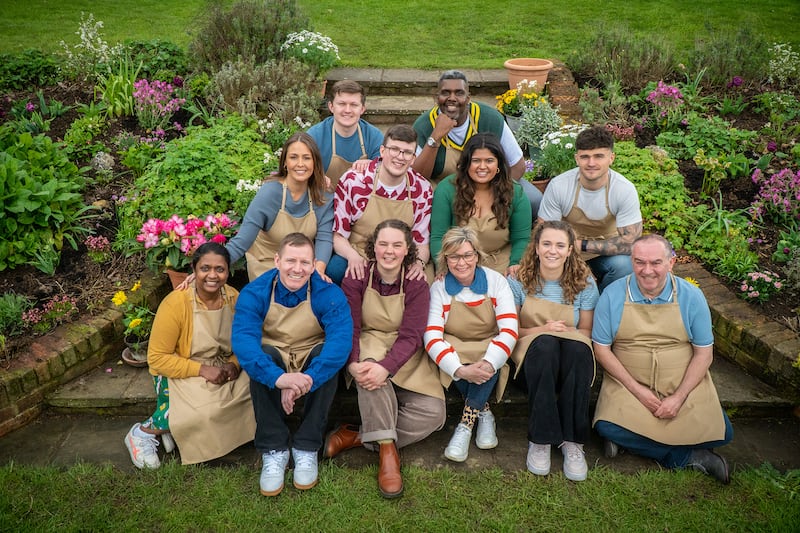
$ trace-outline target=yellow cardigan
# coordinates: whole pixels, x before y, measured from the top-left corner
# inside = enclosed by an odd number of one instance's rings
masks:
[[[189,359],[193,334],[193,315],[191,293],[195,289],[191,287],[185,291],[176,290],[167,295],[159,306],[155,317],[148,348],[148,362],[150,375],[160,375],[170,378],[183,378],[199,376],[201,363]],[[235,289],[227,285],[224,288],[225,304],[234,309],[239,292]],[[239,366],[236,358],[233,354],[229,361]],[[202,302],[198,301],[198,305],[203,306]]]

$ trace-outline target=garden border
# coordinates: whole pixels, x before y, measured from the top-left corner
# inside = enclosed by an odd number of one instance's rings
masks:
[[[85,320],[60,326],[50,333],[36,339],[31,345],[29,351],[12,360],[10,368],[0,370],[0,437],[29,423],[43,411],[46,396],[62,385],[100,366],[122,350],[123,327],[121,310],[109,308],[102,312]],[[778,393],[796,403],[800,403],[800,368],[793,365],[800,353],[800,337],[788,328],[753,310],[751,306],[738,298],[698,263],[686,263],[674,266],[677,275],[694,278],[702,288],[711,309],[717,353],[732,361],[749,373],[777,389]],[[171,288],[165,276],[157,276],[147,273],[142,276],[142,289],[145,300],[154,309]]]

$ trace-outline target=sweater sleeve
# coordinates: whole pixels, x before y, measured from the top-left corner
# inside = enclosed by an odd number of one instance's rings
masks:
[[[441,249],[442,236],[454,225],[453,217],[454,185],[453,187],[452,177],[447,177],[439,183],[434,192],[433,196],[431,220],[430,251],[431,257],[434,265],[438,264],[438,255]]]
[[[499,332],[491,341],[484,356],[494,367],[496,371],[505,365],[516,343],[518,336],[518,319],[513,294],[505,278],[501,275],[485,268],[489,284],[488,296],[492,298]]]
[[[444,339],[444,328],[450,308],[450,298],[445,291],[443,279],[434,282],[430,290],[430,305],[427,325],[423,338],[426,350],[431,358],[439,367],[443,371],[455,380],[461,379],[453,375],[462,365],[458,355],[452,345]]]
[[[317,261],[321,261],[327,264],[331,258],[333,246],[333,237],[332,237],[334,213],[332,195],[326,194],[326,202],[321,206],[315,206],[314,209],[317,220],[317,232],[314,240],[315,244],[315,255]]]
[[[241,259],[256,239],[260,230],[268,231],[274,221],[280,207],[282,186],[280,182],[273,180],[262,185],[249,205],[247,209],[238,232],[225,246],[231,256],[231,265]]]
[[[193,377],[199,375],[201,364],[196,361],[190,360],[193,329],[192,316],[187,291],[172,291],[160,304],[155,317],[148,347],[148,360],[149,370],[152,375],[161,375],[171,379]]]
[[[529,243],[531,232],[532,215],[530,202],[528,200],[520,185],[515,184],[513,189],[514,193],[511,209],[509,223],[509,237],[511,244],[510,265],[518,265]]]

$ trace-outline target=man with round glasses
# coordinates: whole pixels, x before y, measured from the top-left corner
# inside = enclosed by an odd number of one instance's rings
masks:
[[[432,201],[432,188],[429,182],[410,167],[415,160],[416,132],[409,125],[394,125],[387,131],[380,149],[380,157],[372,160],[364,171],[352,169],[343,175],[336,188],[334,200],[334,255],[328,264],[326,273],[337,285],[348,274],[359,280],[364,279],[367,263],[365,247],[368,238],[380,222],[390,219],[402,220],[411,227],[414,240],[417,246],[417,259],[407,273],[408,278],[417,279],[425,278],[425,267],[429,259],[430,221]]]

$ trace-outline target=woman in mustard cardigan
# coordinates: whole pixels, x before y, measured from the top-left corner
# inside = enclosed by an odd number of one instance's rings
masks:
[[[196,277],[187,290],[172,292],[161,302],[155,318],[148,349],[148,362],[157,395],[156,411],[145,421],[134,425],[125,437],[125,443],[135,467],[155,469],[160,466],[157,437],[161,436],[166,451],[171,452],[177,444],[183,464],[192,464],[217,458],[252,440],[255,432],[255,423],[249,390],[249,377],[242,372],[231,350],[231,327],[238,291],[226,284],[230,269],[230,255],[224,247],[216,243],[206,243],[197,248],[193,256],[192,268]]]

